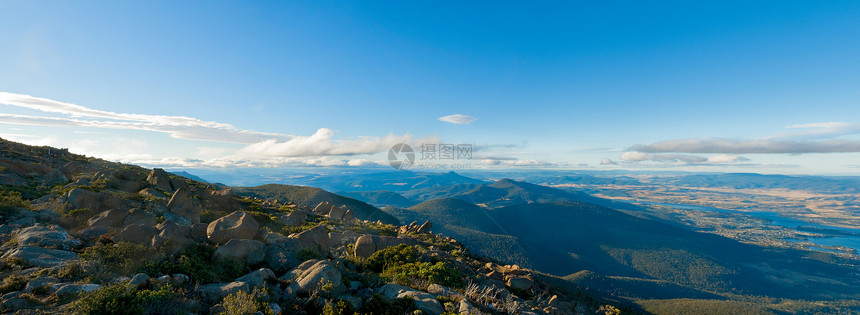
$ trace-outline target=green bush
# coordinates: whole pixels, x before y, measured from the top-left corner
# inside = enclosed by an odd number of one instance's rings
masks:
[[[326,304],[323,310],[322,315],[353,315],[355,312],[354,308],[351,303],[343,300],[338,300],[337,302],[333,302]]]
[[[2,280],[2,284],[0,284],[0,295],[2,295],[10,292],[19,291],[24,288],[27,283],[27,279],[21,276],[16,275],[12,275],[7,277]]]
[[[401,283],[408,284],[414,279],[423,279],[438,284],[454,288],[463,288],[465,284],[461,273],[454,269],[449,267],[443,262],[438,262],[434,264],[427,262],[419,262],[415,263],[408,263],[392,267],[385,270],[383,274],[394,278],[396,282]]]
[[[177,274],[175,273],[189,275],[194,282],[199,283],[210,283],[231,281],[248,271],[246,266],[243,262],[233,259],[213,259],[215,248],[210,245],[192,244],[176,255],[166,257],[160,260],[146,264],[142,271],[152,276]]]
[[[0,216],[8,216],[16,214],[20,209],[30,209],[30,205],[27,201],[22,198],[22,193],[15,191],[8,191],[4,190],[0,192]]]
[[[267,294],[263,291],[255,289],[252,293],[248,293],[241,291],[231,294],[224,298],[221,303],[225,310],[225,314],[232,315],[239,315],[252,314],[259,311],[265,314],[273,314],[268,304],[263,299]]]
[[[147,257],[151,257],[152,255],[147,247],[132,243],[123,242],[115,244],[103,244],[86,248],[80,256],[82,260],[89,261],[95,261],[104,265],[109,271],[121,274],[130,274],[138,270],[145,265]]]
[[[145,310],[142,305],[137,299],[135,287],[127,284],[117,284],[115,285],[107,286],[97,290],[84,294],[81,299],[74,303],[72,307],[73,312],[77,314],[144,314]]]
[[[306,261],[312,259],[319,259],[323,258],[316,250],[305,248],[302,249],[297,252],[297,258],[302,261]]]
[[[181,303],[177,300],[179,296],[169,285],[150,290],[139,290],[134,286],[124,283],[118,283],[83,294],[81,299],[72,305],[72,311],[77,314],[164,314],[181,313]]]
[[[368,258],[365,263],[365,267],[375,272],[380,273],[388,268],[410,263],[417,262],[418,258],[418,252],[414,247],[403,244],[385,249],[376,252]]]

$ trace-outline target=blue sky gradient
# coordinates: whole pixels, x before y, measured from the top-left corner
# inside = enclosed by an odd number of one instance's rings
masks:
[[[273,167],[384,164],[388,146],[397,141],[475,144],[475,167],[526,167],[608,169],[670,169],[698,171],[746,171],[774,173],[857,174],[860,153],[860,5],[857,1],[581,2],[259,2],[2,1],[0,11],[0,91],[9,93],[0,102],[0,137],[28,143],[69,147],[72,151],[127,162],[171,167]],[[163,129],[104,128],[97,123],[58,127],[31,117],[121,122],[128,117],[110,118],[40,110],[14,103],[21,94],[107,112],[188,117],[258,134],[244,143],[166,133]],[[438,118],[458,114],[475,118],[468,124],[448,123]],[[210,132],[194,124],[168,126],[204,133]],[[28,115],[28,123],[10,115]]]

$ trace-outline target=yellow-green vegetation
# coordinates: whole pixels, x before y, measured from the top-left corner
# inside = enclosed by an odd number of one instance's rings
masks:
[[[21,209],[30,210],[30,203],[23,199],[21,193],[16,191],[10,191],[3,189],[5,190],[0,190],[0,216],[8,216],[14,214]]]
[[[7,277],[2,280],[2,284],[0,284],[0,295],[15,291],[18,291],[24,288],[27,283],[27,279],[24,277],[16,275],[12,275]]]
[[[407,285],[411,284],[417,279],[424,280],[446,286],[456,288],[461,288],[466,285],[461,274],[456,270],[450,267],[445,263],[441,261],[433,263],[428,261],[421,261],[419,252],[415,246],[400,244],[400,245],[387,248],[376,252],[368,258],[365,264],[365,268],[381,274],[382,276],[390,278],[398,283]]]
[[[232,259],[213,259],[215,247],[207,244],[192,244],[176,255],[167,256],[153,262],[147,263],[142,271],[151,276],[178,274],[182,274],[189,275],[192,281],[196,283],[209,283],[231,281],[251,270],[243,262]]]
[[[774,314],[765,307],[759,304],[726,300],[687,299],[673,299],[669,300],[650,300],[639,302],[646,311],[657,314],[734,314]]]
[[[323,315],[353,315],[355,312],[354,307],[349,302],[341,300],[336,301],[338,302],[332,302],[325,305],[322,312]]]
[[[241,315],[252,314],[257,312],[261,312],[267,315],[274,315],[267,301],[268,297],[268,293],[263,290],[255,289],[253,292],[249,293],[242,291],[237,292],[229,295],[222,300],[221,304],[224,308],[224,314],[229,315]]]
[[[151,259],[156,253],[147,247],[132,243],[122,242],[113,244],[101,244],[87,248],[81,253],[80,257],[82,260],[96,262],[104,266],[108,271],[119,274],[132,274],[144,266],[148,259]]]
[[[83,294],[80,300],[73,303],[71,310],[76,314],[167,314],[182,313],[183,306],[178,293],[171,286],[166,286],[150,289],[139,290],[134,286],[123,283],[117,283]]]

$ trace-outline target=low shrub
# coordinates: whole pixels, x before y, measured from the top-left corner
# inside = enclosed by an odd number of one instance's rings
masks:
[[[365,263],[365,268],[380,273],[389,268],[410,263],[418,262],[418,252],[414,247],[403,244],[387,248],[376,252],[367,259]]]
[[[153,257],[150,249],[141,245],[124,242],[113,244],[101,244],[87,248],[83,252],[80,256],[82,260],[89,261],[94,261],[103,264],[109,271],[125,275],[130,274],[138,270],[146,264],[147,257]]]
[[[177,293],[169,286],[163,286],[155,289],[139,290],[134,286],[124,283],[117,283],[82,295],[81,299],[75,302],[71,308],[74,313],[79,314],[164,314],[181,313],[181,302]]]
[[[425,280],[434,283],[454,288],[462,288],[466,285],[460,272],[448,266],[443,262],[438,262],[434,264],[427,262],[418,262],[416,263],[408,263],[388,268],[383,272],[383,275],[393,277],[396,282],[405,284],[409,284],[416,279]]]
[[[7,277],[2,280],[2,284],[0,284],[0,295],[2,295],[10,292],[19,291],[25,287],[28,282],[26,278],[18,275],[12,275]]]
[[[147,263],[142,271],[151,276],[178,274],[189,275],[194,283],[209,283],[231,281],[247,272],[247,266],[241,261],[233,259],[212,259],[216,248],[210,245],[192,244],[174,256],[168,256],[155,262]]]
[[[274,314],[265,299],[266,299],[268,295],[264,290],[255,289],[253,292],[249,293],[242,291],[237,292],[229,295],[222,300],[221,304],[225,309],[225,314],[232,315],[237,315],[252,314],[257,312],[261,312],[265,314]]]

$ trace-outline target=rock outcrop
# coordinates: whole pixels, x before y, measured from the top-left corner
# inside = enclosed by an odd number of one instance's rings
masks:
[[[216,220],[210,223],[207,228],[207,236],[209,241],[220,244],[224,244],[232,239],[253,239],[259,230],[259,223],[245,212],[237,211]]]
[[[244,239],[232,239],[225,244],[218,247],[214,254],[213,258],[224,258],[237,259],[243,261],[248,264],[256,264],[263,261],[265,257],[265,251],[266,245],[260,241]]]

